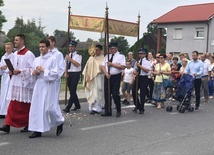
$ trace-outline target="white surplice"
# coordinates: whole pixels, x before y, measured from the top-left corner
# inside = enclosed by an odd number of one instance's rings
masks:
[[[7,110],[9,103],[10,100],[8,100],[6,99],[9,85],[10,81],[9,70],[8,68],[5,70],[1,70],[0,68],[1,82],[1,89],[0,106],[0,115],[7,115]],[[0,66],[1,68],[1,66],[5,66],[6,64],[4,60],[5,59],[10,59],[10,60],[13,65],[14,58],[14,54],[12,53],[8,55],[6,52],[2,57],[1,59]]]
[[[62,115],[58,102],[56,102],[56,97],[54,97],[59,95],[59,93],[57,89],[58,85],[57,80],[59,77],[58,69],[58,65],[56,60],[49,51],[46,55],[38,57],[35,59],[33,67],[34,69],[38,66],[42,66],[44,68],[44,72],[42,72],[38,75],[36,77],[36,82],[34,88],[29,117],[29,125],[28,129],[31,131],[44,132],[49,131],[51,127],[60,125],[64,122],[64,118]]]
[[[55,48],[51,50],[52,55],[55,57],[58,65],[58,77],[57,81],[56,81],[58,85],[57,84],[57,89],[60,93],[60,90],[61,78],[65,71],[66,67],[65,59],[64,59],[63,55],[60,51],[59,52],[57,48]],[[59,95],[58,97],[58,102],[59,100]]]
[[[21,102],[30,103],[32,98],[34,83],[34,81],[31,75],[32,68],[35,57],[33,53],[32,52],[28,50],[24,55],[19,55],[17,50],[14,54],[14,61],[13,65],[14,69],[18,69],[22,72],[21,73],[17,75],[13,75],[10,82],[8,91],[7,98],[9,100],[15,100],[19,102]],[[24,46],[21,50],[24,48],[25,48]]]

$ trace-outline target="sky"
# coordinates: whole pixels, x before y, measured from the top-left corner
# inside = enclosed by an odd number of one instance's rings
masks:
[[[114,19],[132,22],[137,22],[137,17],[139,13],[141,17],[140,20],[140,39],[143,35],[143,33],[147,31],[146,27],[150,22],[166,13],[175,8],[179,6],[196,4],[209,3],[213,3],[213,0],[104,0],[70,0],[71,6],[71,10],[72,14],[79,15],[87,16],[104,17],[105,13],[106,3],[109,8],[109,18]],[[23,18],[25,22],[34,18],[38,22],[40,17],[42,20],[42,26],[45,26],[44,32],[52,36],[55,29],[67,31],[68,19],[68,8],[69,0],[4,0],[4,5],[1,9],[7,21],[3,26],[3,31],[8,32],[14,25],[17,17]],[[86,41],[88,37],[94,40],[98,40],[101,36],[101,34],[96,32],[92,32],[76,30],[71,30],[74,34],[75,37],[81,41]],[[133,45],[137,39],[136,37],[124,37],[129,41],[129,45]]]

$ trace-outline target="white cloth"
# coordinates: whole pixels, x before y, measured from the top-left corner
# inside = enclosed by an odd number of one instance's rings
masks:
[[[33,67],[34,69],[38,66],[42,66],[44,69],[44,73],[41,72],[37,77],[36,75],[36,81],[34,89],[33,94],[30,111],[29,116],[29,127],[28,127],[30,131],[44,132],[49,131],[51,127],[60,125],[64,122],[64,118],[62,115],[59,105],[55,100],[54,96],[58,96],[58,90],[56,90],[57,85],[56,82],[59,76],[58,75],[58,66],[55,57],[54,58],[50,52],[45,55],[39,57],[35,59]]]
[[[123,81],[127,83],[131,83],[133,75],[134,69],[135,68],[130,67],[132,68],[127,69],[129,68],[125,68],[124,73],[124,80]]]
[[[69,69],[68,68],[68,72],[80,72],[81,70],[82,56],[83,55],[80,55],[76,52],[78,51],[76,51],[72,53],[72,58],[73,60],[78,62],[78,63],[81,65],[77,67],[75,66],[71,63],[71,65]],[[71,56],[71,53],[68,55]]]
[[[62,77],[64,73],[66,68],[66,64],[62,53],[60,51],[59,52],[57,48],[55,48],[51,50],[51,52],[53,56],[53,58],[54,56],[58,65],[58,78],[56,82],[57,84],[57,88],[56,88],[60,94],[61,77]],[[56,96],[56,100],[59,104],[59,96],[60,95]]]
[[[87,91],[87,89],[85,89],[86,97],[87,98],[89,98],[90,97],[94,102],[89,103],[89,111],[95,111],[100,112],[102,111],[102,107],[104,104],[104,74],[99,74],[95,77],[97,78],[94,78],[93,89],[90,90],[92,91]]]
[[[92,110],[99,112],[102,111],[102,105],[104,105],[104,74],[102,74],[101,69],[101,67],[100,67],[104,59],[104,57],[103,55],[99,55],[101,56],[90,57],[87,62],[84,69],[82,74],[84,75],[84,84],[86,97],[89,104],[89,111],[93,111]]]
[[[211,71],[210,66],[210,64],[209,63],[204,61],[203,63],[204,65],[203,75],[201,76],[207,76],[210,71]]]
[[[51,50],[52,55],[55,57],[58,65],[58,69],[59,77],[58,78],[60,79],[64,73],[65,72],[66,64],[62,53],[56,48],[55,48]]]
[[[146,68],[150,71],[151,71],[151,62],[145,58],[143,58],[142,61],[142,65],[140,65]],[[150,72],[147,73],[145,72],[141,69],[140,72],[140,76],[144,76],[149,75]],[[140,58],[139,62],[139,64],[141,60]]]
[[[210,71],[214,71],[214,63],[212,64],[210,64],[209,69]]]
[[[210,63],[211,63],[209,59],[207,59],[204,61],[210,65]]]
[[[126,66],[126,61],[125,56],[121,54],[117,51],[115,54],[114,54],[112,63],[115,64],[119,64],[123,66]],[[118,69],[114,67],[110,67],[110,75],[115,75],[120,73],[123,71],[120,69]],[[102,66],[105,66],[106,70],[107,72],[108,70],[108,64],[107,66],[108,60],[108,55],[106,55],[102,64]],[[112,56],[112,54],[109,54],[109,58],[113,57]]]
[[[0,107],[0,115],[7,115],[7,110],[9,103],[10,100],[8,100],[6,99],[9,85],[10,81],[9,71],[8,68],[5,70],[1,70],[0,68],[1,82],[1,90]],[[14,54],[12,53],[8,55],[6,52],[2,57],[1,59],[0,66],[1,68],[1,66],[5,66],[6,64],[4,60],[5,59],[10,59],[10,60],[13,65],[14,58]]]
[[[14,63],[13,65],[14,69],[18,69],[22,72],[21,73],[17,75],[13,75],[11,79],[7,96],[8,101],[9,100],[15,100],[21,102],[30,103],[32,98],[34,83],[33,77],[31,75],[32,68],[35,57],[33,53],[32,52],[28,50],[24,55],[18,55],[18,51],[17,50],[14,54]]]
[[[156,59],[152,59],[154,60],[150,60],[151,65],[151,69],[148,74],[149,74],[149,78],[152,78],[152,74],[151,76],[153,69],[154,71],[154,67],[157,62]]]

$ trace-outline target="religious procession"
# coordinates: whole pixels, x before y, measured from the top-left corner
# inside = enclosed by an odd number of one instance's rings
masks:
[[[154,107],[157,113],[161,111],[172,112],[177,111],[177,113],[182,114],[186,112],[193,113],[201,110],[202,101],[207,105],[211,103],[213,98],[214,62],[214,53],[208,52],[213,50],[213,46],[207,47],[205,52],[200,49],[184,52],[174,52],[172,48],[166,52],[161,52],[161,34],[162,28],[158,28],[157,45],[157,52],[152,49],[148,49],[140,44],[139,38],[140,32],[140,15],[138,15],[138,22],[134,23],[112,19],[108,19],[108,6],[106,10],[105,18],[99,18],[87,16],[83,16],[71,14],[69,4],[68,11],[68,35],[72,29],[100,32],[105,32],[104,44],[100,44],[92,43],[87,51],[89,56],[84,67],[82,64],[84,57],[77,51],[78,41],[67,38],[67,53],[64,55],[56,46],[56,40],[55,36],[49,36],[38,42],[40,56],[36,57],[32,51],[26,47],[26,41],[28,38],[24,34],[20,33],[14,36],[14,41],[5,43],[5,54],[1,57],[0,68],[1,81],[0,114],[0,118],[4,119],[4,123],[0,125],[0,134],[7,134],[11,133],[11,128],[22,128],[19,132],[26,133],[30,132],[29,138],[32,139],[41,137],[47,132],[54,128],[56,137],[63,133],[67,115],[71,113],[81,112],[83,103],[81,103],[78,94],[78,86],[81,76],[83,77],[82,83],[84,90],[84,97],[87,101],[87,111],[85,114],[103,119],[114,117],[120,119],[124,117],[123,108],[129,109],[134,115],[134,117],[143,117],[147,115],[147,105]],[[125,54],[120,51],[118,42],[109,42],[109,34],[115,34],[136,37],[136,49]],[[62,78],[65,78],[65,105],[60,104],[59,99]],[[166,19],[161,17],[153,21],[155,23],[162,23]],[[199,31],[197,31],[199,35],[197,39],[200,39]]]

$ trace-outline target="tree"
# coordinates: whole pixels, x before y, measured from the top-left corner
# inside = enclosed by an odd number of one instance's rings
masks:
[[[143,36],[140,40],[139,38],[139,41],[136,41],[134,45],[129,48],[129,51],[132,51],[134,54],[135,59],[136,58],[138,53],[138,51],[141,47],[142,49]]]
[[[122,36],[116,37],[116,36],[110,40],[112,41],[110,42],[114,42],[118,43],[118,50],[124,54],[125,56],[128,52],[129,47],[127,39],[124,39],[126,38]]]
[[[7,22],[7,21],[4,15],[3,16],[1,9],[0,12],[0,33],[2,31],[3,23]],[[3,0],[0,0],[0,7],[4,6],[4,4]]]
[[[152,35],[157,34],[158,30],[157,24],[155,24],[151,22],[147,25],[147,32],[144,34],[154,34]],[[165,34],[166,36],[166,31],[163,27],[162,32],[163,37]]]
[[[54,32],[54,36],[57,37],[67,37],[67,31],[60,30],[56,29]],[[75,36],[74,38],[74,33],[70,31],[70,32],[69,36],[71,40],[76,40]]]
[[[105,42],[105,38],[101,38],[97,41],[102,42],[104,43]]]
[[[12,41],[13,41],[15,35],[19,34],[17,33],[21,33],[25,34],[26,38],[26,42],[25,43],[26,47],[30,49],[37,57],[39,54],[39,50],[38,45],[39,47],[39,41],[45,38],[46,36],[43,31],[44,26],[43,28],[41,25],[39,26],[36,25],[36,23],[35,19],[29,20],[25,23],[22,18],[17,18],[15,22],[15,24],[13,28],[9,30],[7,35],[11,42]]]
[[[93,42],[94,40],[90,38],[88,38],[86,42]]]

